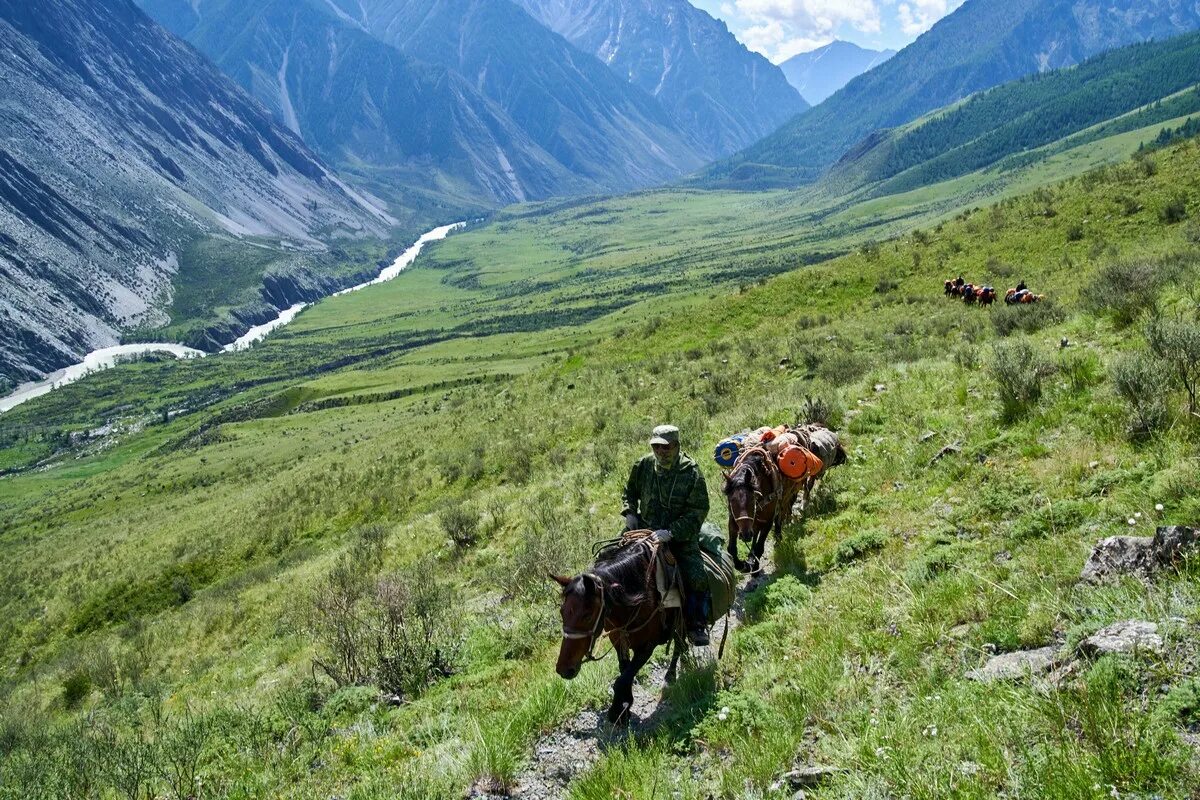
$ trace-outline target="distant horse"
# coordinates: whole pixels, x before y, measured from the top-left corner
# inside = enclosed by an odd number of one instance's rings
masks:
[[[995,289],[990,286],[983,286],[978,293],[978,301],[981,306],[989,306],[993,304],[997,297]]]
[[[1005,302],[1007,305],[1028,304],[1037,303],[1045,300],[1045,295],[1035,294],[1026,289],[1017,289],[1013,288],[1006,291]]]
[[[978,298],[979,289],[973,284],[967,283],[962,289],[961,294],[963,299],[966,304],[975,304]]]
[[[760,568],[768,532],[773,529],[777,540],[781,534],[782,526],[789,516],[792,505],[801,485],[784,477],[774,459],[764,448],[756,447],[747,450],[740,456],[721,487],[728,504],[728,536],[727,549],[737,569],[743,572],[757,572]],[[749,559],[744,561],[739,557],[737,542],[738,538],[752,544]]]
[[[613,700],[606,717],[613,723],[626,721],[633,701],[632,687],[635,677],[659,645],[674,643],[672,658],[667,674],[667,682],[674,680],[680,655],[686,646],[679,609],[663,607],[655,576],[656,545],[645,538],[622,546],[614,546],[601,551],[591,571],[572,577],[553,576],[562,587],[562,640],[556,670],[563,679],[570,680],[577,676],[583,663],[597,659],[593,653],[599,639],[607,634],[617,655],[620,672],[613,685]]]

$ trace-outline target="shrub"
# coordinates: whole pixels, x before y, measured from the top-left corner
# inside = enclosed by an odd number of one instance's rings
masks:
[[[958,367],[965,371],[973,371],[978,362],[978,348],[972,344],[967,342],[963,342],[956,345],[952,352],[953,360]]]
[[[1184,221],[1187,217],[1187,199],[1185,195],[1179,194],[1174,197],[1165,204],[1159,211],[1159,220],[1165,224],[1176,224]]]
[[[832,353],[824,359],[818,368],[818,376],[834,386],[840,386],[848,384],[865,374],[871,365],[870,360],[863,354],[851,351],[839,350]]]
[[[430,563],[420,563],[403,572],[375,580],[364,574],[351,558],[341,558],[317,593],[309,627],[320,652],[313,662],[339,686],[370,685],[404,696],[418,695],[429,683],[452,673],[460,647],[458,632],[461,614],[454,611],[451,589],[436,577],[436,571]]]
[[[1051,300],[1044,300],[1040,303],[1025,305],[1001,305],[994,308],[991,317],[993,326],[999,335],[1007,336],[1016,331],[1027,333],[1033,333],[1061,322],[1065,317],[1065,312]]]
[[[1041,398],[1043,378],[1048,370],[1047,365],[1026,339],[997,342],[994,346],[990,371],[992,378],[996,382],[1003,418],[1010,421],[1023,415]]]
[[[62,695],[65,706],[69,709],[77,709],[92,692],[92,681],[88,674],[81,669],[75,669],[62,682]]]
[[[1175,381],[1187,394],[1190,413],[1197,413],[1197,394],[1200,383],[1200,324],[1184,319],[1153,318],[1147,325],[1145,335],[1151,351],[1158,357],[1173,375]]]
[[[1073,392],[1078,393],[1098,383],[1102,376],[1101,362],[1095,354],[1085,350],[1070,349],[1063,352],[1059,357],[1058,370],[1067,380]]]
[[[911,561],[905,569],[904,576],[907,583],[914,586],[922,585],[934,579],[954,566],[961,558],[965,552],[965,546],[956,544],[937,544]]]
[[[1073,223],[1066,228],[1066,238],[1068,242],[1076,242],[1081,241],[1084,237],[1084,230],[1082,225],[1078,223]]]
[[[1132,324],[1143,312],[1155,308],[1163,280],[1161,265],[1146,261],[1130,262],[1113,262],[1101,268],[1093,279],[1081,290],[1081,300],[1085,308],[1095,313],[1108,313],[1117,324],[1123,326]]]
[[[883,548],[888,540],[886,532],[876,529],[869,529],[853,535],[839,543],[833,557],[834,564],[840,566],[847,565],[871,553]]]
[[[465,502],[455,501],[442,508],[439,514],[439,521],[444,531],[456,546],[464,549],[472,546],[477,542],[480,519],[479,514]]]
[[[747,615],[753,620],[760,620],[783,608],[793,608],[803,606],[812,597],[812,590],[792,575],[783,575],[773,582],[762,587],[747,596],[745,606]]]
[[[806,395],[804,402],[799,411],[798,418],[798,424],[818,423],[830,428],[836,428],[842,416],[842,411],[836,404],[823,395],[815,397]]]
[[[1170,406],[1169,402],[1170,376],[1162,363],[1144,353],[1126,353],[1114,362],[1111,369],[1112,379],[1117,392],[1127,404],[1129,415],[1127,428],[1131,438],[1143,438],[1165,428],[1170,420]]]

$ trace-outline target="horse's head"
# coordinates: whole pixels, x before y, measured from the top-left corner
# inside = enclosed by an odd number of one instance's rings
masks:
[[[591,651],[595,642],[603,633],[605,610],[605,599],[601,579],[591,573],[573,577],[553,576],[554,580],[562,586],[562,602],[560,612],[562,619],[563,638],[555,671],[567,681],[577,676],[584,661]]]
[[[748,458],[741,463],[724,480],[722,490],[726,497],[729,513],[740,538],[747,541],[753,537],[755,519],[757,515],[757,496],[761,494],[753,459]]]

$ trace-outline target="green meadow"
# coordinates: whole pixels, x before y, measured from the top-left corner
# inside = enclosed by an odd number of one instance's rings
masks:
[[[534,742],[583,708],[604,704],[615,666],[608,660],[567,684],[554,675],[557,592],[546,573],[582,570],[593,543],[618,532],[619,491],[653,424],[674,421],[705,472],[718,525],[723,501],[710,449],[724,435],[761,424],[822,418],[843,431],[851,455],[818,492],[810,519],[790,525],[774,548],[775,574],[747,599],[747,616],[720,664],[695,667],[669,690],[659,724],[609,751],[564,791],[572,798],[787,798],[796,791],[778,778],[797,764],[839,768],[811,797],[1194,797],[1200,790],[1194,732],[1200,721],[1198,572],[1193,560],[1151,582],[1078,583],[1090,547],[1105,536],[1200,521],[1200,430],[1172,373],[1149,355],[1145,322],[1153,315],[1200,325],[1200,145],[1190,140],[1129,160],[1145,133],[1002,176],[981,176],[861,205],[819,209],[801,195],[670,191],[508,210],[436,246],[397,281],[319,303],[250,352],[200,360],[130,364],[54,392],[1,418],[0,485],[0,797],[456,797],[473,785],[510,788],[534,755]],[[1106,624],[1129,617],[1158,623],[1164,652],[1076,659],[1061,676],[982,685],[965,677],[992,654],[1053,645],[1067,653]],[[1038,307],[979,309],[942,297],[942,279],[958,274],[1002,289],[1023,279],[1050,299]],[[114,419],[127,426],[119,435],[78,435]]]

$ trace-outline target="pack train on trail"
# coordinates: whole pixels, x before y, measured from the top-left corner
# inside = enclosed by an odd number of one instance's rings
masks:
[[[724,615],[726,622],[718,658],[729,630],[728,614],[735,598],[736,570],[759,572],[767,531],[774,529],[777,540],[799,496],[799,513],[804,514],[812,489],[828,468],[846,462],[846,453],[836,433],[817,423],[794,426],[764,427],[724,439],[713,455],[725,472],[722,490],[727,500],[729,537],[725,543],[716,527],[706,524],[709,504],[705,480],[695,461],[680,450],[678,428],[666,424],[654,428],[649,442],[652,452],[634,463],[622,497],[625,533],[598,546],[592,568],[576,576],[553,576],[562,589],[562,638],[556,672],[567,681],[577,676],[583,664],[603,657],[594,655],[597,644],[607,636],[620,664],[607,717],[614,723],[628,722],[634,678],[660,644],[673,649],[667,680],[674,679],[682,650],[688,645],[708,646],[710,629]],[[737,537],[752,544],[749,562],[738,558]]]
[[[818,422],[793,426],[761,427],[756,430],[729,437],[718,444],[714,452],[714,461],[725,470],[722,489],[729,509],[727,550],[739,570],[753,572],[760,570],[767,533],[773,530],[777,540],[781,535],[782,527],[798,509],[802,517],[807,509],[812,490],[829,468],[845,463],[847,454],[836,433]],[[751,544],[749,560],[744,561],[738,556],[737,539]]]
[[[944,283],[944,292],[947,297],[960,298],[967,304],[986,306],[992,305],[997,300],[997,292],[991,285],[979,285],[967,282],[960,276],[953,279],[947,279]],[[1022,281],[1018,286],[1007,290],[1004,297],[1004,302],[1008,305],[1020,305],[1040,302],[1045,299],[1045,295],[1032,293]]]

